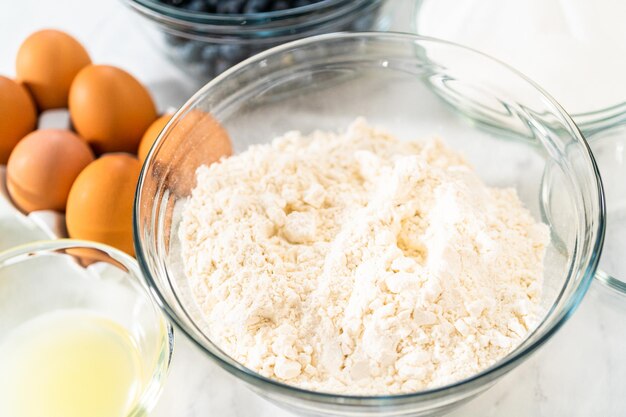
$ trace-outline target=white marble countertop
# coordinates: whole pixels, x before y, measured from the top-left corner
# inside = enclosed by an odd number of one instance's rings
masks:
[[[550,341],[526,362],[513,371],[486,393],[451,414],[458,417],[463,416],[555,417],[626,416],[626,396],[624,390],[626,375],[626,299],[595,281],[577,312]],[[51,27],[66,30],[84,43],[95,62],[117,65],[127,70],[149,86],[161,110],[182,104],[195,90],[194,84],[153,48],[134,16],[117,0],[21,0],[5,2],[1,15],[0,34],[0,74],[14,76],[14,57],[21,41],[34,30]],[[286,417],[291,415],[260,398],[209,360],[178,332],[171,370],[163,393],[151,417],[204,417],[209,416],[232,417]],[[620,253],[613,248],[611,254]]]

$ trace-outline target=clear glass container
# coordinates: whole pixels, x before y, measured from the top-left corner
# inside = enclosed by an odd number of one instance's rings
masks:
[[[592,134],[626,122],[626,85],[622,81],[626,70],[626,39],[623,23],[626,19],[626,2],[619,0],[602,0],[591,2],[584,0],[530,0],[522,2],[515,0],[419,0],[414,19],[414,31],[419,35],[436,37],[477,49],[512,66],[546,89],[573,117],[585,134]]]
[[[124,0],[132,9],[142,16],[150,38],[168,57],[191,75],[201,84],[235,64],[257,53],[286,42],[318,34],[343,31],[365,31],[386,24],[378,19],[385,0],[326,0],[306,6],[271,12],[248,14],[217,14],[194,12],[164,4],[156,0]]]
[[[158,138],[143,167],[136,196],[134,221],[136,253],[148,284],[169,316],[209,358],[250,386],[256,392],[283,407],[305,415],[334,416],[420,416],[444,412],[463,403],[492,386],[502,376],[522,362],[555,333],[578,306],[594,276],[603,242],[605,223],[604,199],[600,177],[591,152],[573,121],[558,104],[525,77],[498,62],[475,51],[446,42],[404,34],[328,34],[283,45],[245,61],[210,82],[182,107]],[[546,312],[542,321],[518,348],[483,372],[452,384],[410,394],[381,396],[354,396],[308,391],[262,377],[233,360],[203,333],[202,314],[194,302],[182,266],[177,234],[181,210],[195,182],[195,171],[209,153],[212,132],[201,123],[193,123],[201,113],[210,113],[228,132],[238,153],[253,144],[266,142],[292,128],[306,133],[316,129],[342,130],[359,115],[403,138],[441,137],[455,149],[465,155],[488,185],[514,187],[527,207],[550,227],[553,238],[546,255],[542,305]]]
[[[129,256],[111,247],[95,243],[62,239],[62,240],[34,242],[0,253],[0,342],[16,327],[40,315],[66,309],[78,309],[87,311],[112,320],[128,331],[138,351],[142,373],[142,380],[138,382],[139,389],[132,407],[127,413],[128,417],[146,416],[155,404],[162,389],[170,362],[173,346],[173,330],[161,310],[151,299],[136,261]]]
[[[626,249],[626,125],[622,125],[596,133],[587,137],[591,148],[600,170],[606,195],[607,215],[607,221],[605,243],[598,276],[600,280],[622,295],[626,294],[626,257],[623,255]]]

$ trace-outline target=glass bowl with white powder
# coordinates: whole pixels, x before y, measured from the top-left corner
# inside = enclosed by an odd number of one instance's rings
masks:
[[[447,42],[401,34],[332,34],[290,43],[249,59],[209,83],[182,107],[154,144],[140,177],[135,209],[135,237],[137,257],[155,297],[174,322],[213,360],[267,399],[305,415],[411,416],[445,412],[487,389],[549,339],[578,306],[596,271],[604,236],[605,214],[602,186],[592,154],[572,120],[557,103],[521,75],[482,54]],[[215,157],[224,131],[231,140],[233,156],[207,166]],[[457,93],[442,97],[433,86]],[[466,117],[473,112],[489,117]]]

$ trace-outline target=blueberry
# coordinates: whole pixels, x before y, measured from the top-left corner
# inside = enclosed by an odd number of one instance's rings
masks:
[[[186,44],[180,47],[178,52],[182,59],[187,62],[191,63],[192,62],[198,62],[200,58],[203,48],[203,43],[195,41],[191,41]]]
[[[199,70],[201,72],[201,76],[206,79],[209,79],[215,76],[215,64],[214,60],[209,62],[203,62],[200,67]]]
[[[210,10],[211,12],[215,12],[219,3],[220,3],[220,0],[205,0],[205,2],[207,6]]]
[[[353,31],[361,32],[362,31],[369,31],[373,27],[375,18],[373,15],[367,15],[358,19],[352,24],[350,29]]]
[[[205,45],[202,51],[201,56],[202,61],[206,63],[211,63],[217,58],[218,54],[218,47],[217,45],[209,44],[210,45]]]
[[[249,45],[246,49],[246,58],[257,54],[266,50],[267,49],[277,45],[268,45],[262,44],[264,45]]]
[[[223,0],[217,3],[216,12],[222,14],[236,14],[241,13],[245,0]]]
[[[179,7],[183,6],[184,5],[189,1],[187,0],[160,0],[161,2],[172,6]]]
[[[173,46],[180,46],[184,44],[189,41],[187,39],[179,36],[167,33],[165,33],[164,39],[167,44]]]
[[[270,7],[270,0],[249,0],[244,7],[244,13],[257,13],[266,12],[270,10],[269,5]]]
[[[185,9],[194,12],[200,12],[198,13],[206,12],[210,12],[209,7],[206,3],[205,0],[191,0],[191,1],[182,7]]]
[[[274,1],[271,6],[271,11],[276,11],[289,9],[290,7],[290,2],[287,0],[274,0]]]
[[[215,64],[214,69],[214,75],[218,75],[220,74],[232,66],[232,64],[231,63],[227,61],[222,59],[218,59]]]
[[[234,64],[242,60],[246,57],[246,53],[244,48],[242,46],[233,44],[224,44],[219,46],[219,53],[220,57]]]
[[[215,13],[226,14],[255,13],[262,13],[272,11],[285,10],[305,6],[323,1],[324,0],[157,0],[158,2],[176,7],[180,7],[193,12]]]
[[[301,7],[307,6],[316,2],[317,1],[311,0],[295,0],[293,3],[292,7],[296,8]]]

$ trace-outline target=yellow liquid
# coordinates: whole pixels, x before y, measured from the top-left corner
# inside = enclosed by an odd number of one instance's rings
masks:
[[[113,321],[84,310],[60,310],[37,317],[19,326],[0,342],[0,417],[122,417],[126,415],[135,401],[142,382],[141,364],[138,350],[126,329]]]

